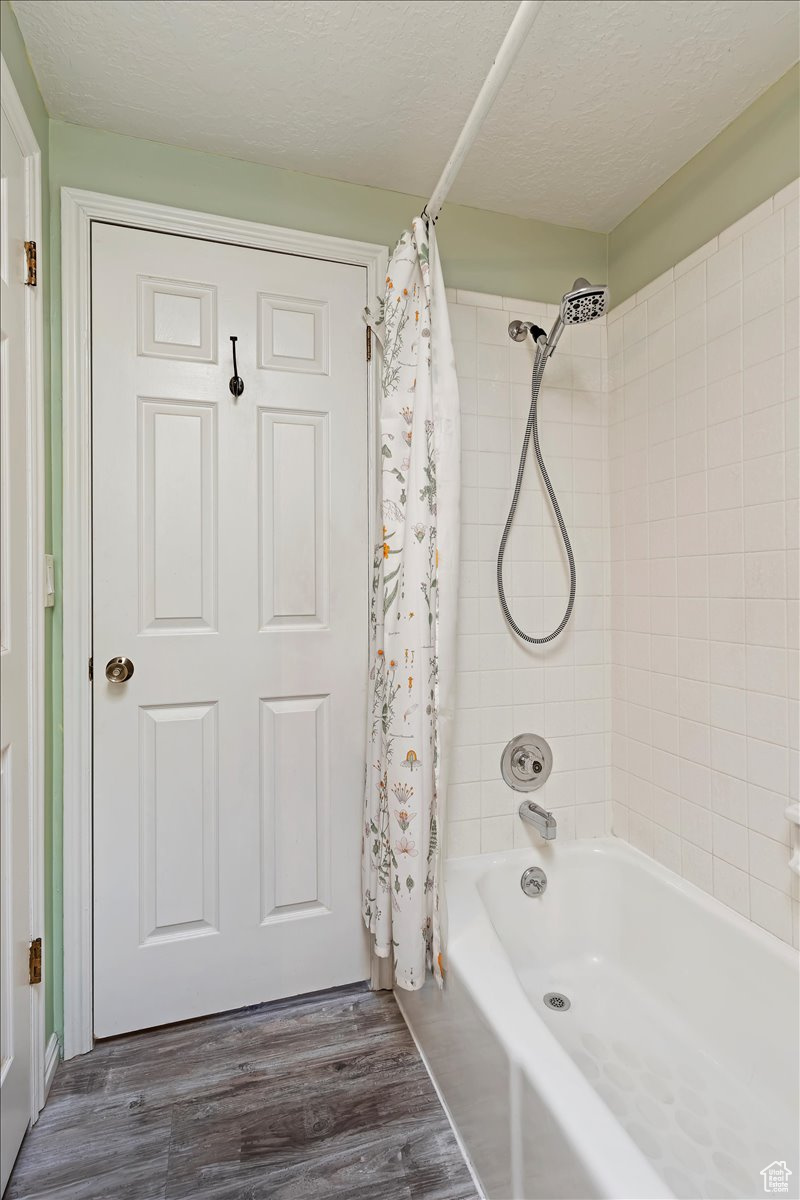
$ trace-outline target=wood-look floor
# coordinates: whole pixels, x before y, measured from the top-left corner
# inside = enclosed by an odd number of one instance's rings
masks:
[[[449,1125],[393,997],[357,986],[124,1037],[100,1044],[93,1053],[60,1066],[40,1122],[26,1136],[4,1200],[265,1200],[476,1200],[476,1192]]]

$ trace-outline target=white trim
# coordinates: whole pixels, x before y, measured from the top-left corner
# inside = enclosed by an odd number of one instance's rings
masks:
[[[88,678],[91,639],[90,238],[93,220],[364,266],[367,276],[364,303],[370,305],[381,292],[388,259],[387,247],[62,187],[63,478],[64,793],[64,1058],[91,1051],[93,1043],[92,996],[92,861],[91,688]],[[369,471],[370,497],[376,497],[379,375],[377,353],[369,379],[370,444]],[[370,504],[370,552],[376,527],[375,504]]]
[[[60,1046],[57,1035],[52,1033],[47,1045],[45,1058],[44,1081],[44,1100],[46,1101],[50,1091],[55,1074],[61,1060]]]
[[[28,239],[36,241],[39,277],[38,287],[25,287],[26,387],[28,462],[27,531],[28,564],[29,680],[29,755],[30,937],[44,936],[44,744],[45,732],[44,565],[45,543],[43,305],[41,281],[47,253],[42,240],[41,151],[4,59],[0,55],[0,92],[2,108],[25,159],[25,198]],[[44,1103],[45,1039],[44,985],[31,987],[31,1121],[35,1121]]]

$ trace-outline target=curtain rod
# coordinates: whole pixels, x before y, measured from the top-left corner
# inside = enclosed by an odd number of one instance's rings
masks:
[[[449,191],[522,46],[542,7],[543,0],[522,0],[465,123],[454,148],[423,212],[432,223],[436,221]]]

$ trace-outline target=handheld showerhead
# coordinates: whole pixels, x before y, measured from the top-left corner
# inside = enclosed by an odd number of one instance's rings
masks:
[[[606,310],[609,292],[607,285],[591,285],[585,278],[577,278],[574,283],[572,289],[564,294],[561,301],[559,314],[552,328],[544,350],[545,358],[553,353],[565,326],[587,322],[603,315]]]
[[[604,285],[591,285],[586,279],[580,278],[575,281],[572,289],[561,298],[560,314],[563,324],[577,324],[592,320],[602,315],[605,311],[608,298],[608,287]]]
[[[524,642],[537,645],[549,643],[563,631],[573,611],[576,587],[575,559],[561,510],[541,452],[538,427],[538,409],[539,393],[548,358],[553,352],[565,325],[582,323],[597,318],[605,312],[608,299],[608,289],[605,285],[593,286],[580,277],[562,298],[559,313],[549,335],[532,322],[517,320],[511,322],[507,330],[513,341],[524,342],[530,332],[536,346],[531,379],[531,403],[510,510],[501,538],[497,558],[497,587],[503,614],[514,633]],[[555,519],[560,530],[569,566],[570,577],[569,596],[563,619],[552,633],[539,637],[530,636],[514,621],[505,594],[503,578],[504,555],[519,500],[531,436],[541,477],[549,497]]]

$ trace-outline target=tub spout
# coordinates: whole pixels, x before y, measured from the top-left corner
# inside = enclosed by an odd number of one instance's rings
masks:
[[[552,812],[547,811],[532,801],[524,800],[519,808],[519,817],[526,823],[535,827],[544,839],[549,840],[555,839],[557,835],[557,822]]]

